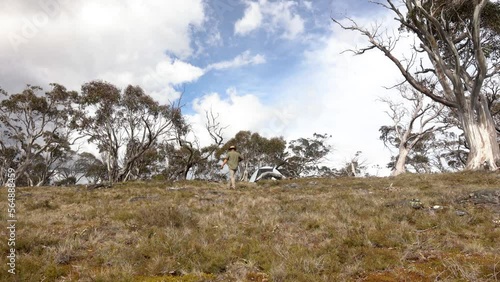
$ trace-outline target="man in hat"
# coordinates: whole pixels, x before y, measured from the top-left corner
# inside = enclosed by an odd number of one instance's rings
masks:
[[[240,161],[243,160],[240,153],[236,151],[236,147],[233,145],[229,147],[229,151],[226,156],[221,167],[222,170],[224,166],[227,163],[229,170],[230,176],[229,189],[234,189],[236,188],[235,183],[235,175]]]

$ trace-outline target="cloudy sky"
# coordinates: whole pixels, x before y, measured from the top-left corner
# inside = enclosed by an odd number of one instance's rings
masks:
[[[1,0],[0,5],[0,86],[11,93],[19,92],[27,84],[46,86],[49,82],[57,82],[72,90],[79,90],[83,83],[96,79],[106,80],[121,87],[131,84],[141,86],[162,104],[175,100],[183,91],[184,110],[202,142],[209,139],[203,131],[205,111],[210,110],[219,115],[221,123],[228,126],[225,132],[227,140],[240,130],[256,131],[267,137],[282,136],[289,140],[301,137],[310,137],[314,132],[332,134],[331,145],[335,148],[329,163],[337,167],[359,151],[370,166],[385,166],[391,154],[378,139],[378,127],[391,122],[384,112],[386,106],[376,100],[389,94],[383,87],[395,84],[399,79],[395,67],[376,51],[356,57],[348,53],[340,54],[345,49],[366,46],[366,41],[357,34],[342,30],[333,24],[329,17],[350,17],[364,25],[391,22],[386,10],[365,0],[287,0],[70,0]]]

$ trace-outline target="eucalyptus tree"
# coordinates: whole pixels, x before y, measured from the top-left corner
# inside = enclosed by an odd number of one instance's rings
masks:
[[[326,156],[331,152],[332,148],[328,143],[328,140],[333,136],[326,134],[322,134],[314,133],[312,138],[299,138],[288,142],[287,154],[282,166],[284,171],[288,176],[295,177],[301,177],[315,175],[319,174],[321,162],[325,160]]]
[[[160,140],[174,138],[175,127],[182,122],[182,116],[179,108],[173,105],[161,105],[150,96],[145,93],[139,86],[129,86],[122,92],[113,84],[102,81],[91,81],[83,85],[78,99],[79,109],[73,116],[71,124],[82,136],[88,137],[89,142],[95,144],[104,158],[109,182],[125,181],[130,178],[134,168],[142,156],[151,148],[157,145]]]
[[[358,32],[367,38],[369,45],[365,48],[351,50],[358,55],[372,49],[380,50],[398,69],[406,81],[415,89],[438,103],[443,104],[456,114],[469,148],[466,169],[474,170],[484,168],[497,171],[500,160],[500,153],[495,126],[484,87],[486,82],[497,80],[500,75],[500,3],[487,0],[385,0],[377,3],[390,11],[400,25],[399,32],[413,35],[417,38],[407,49],[413,53],[407,58],[396,55],[395,48],[400,41],[400,37],[385,36],[386,32],[378,26],[371,29],[359,26],[353,19],[342,20],[331,18],[334,22],[344,29]],[[426,57],[426,62],[420,59]]]
[[[1,132],[0,145],[2,170],[13,167],[19,185],[43,185],[48,184],[52,175],[61,166],[71,153],[70,146],[73,139],[72,132],[67,125],[68,116],[72,114],[76,92],[68,91],[64,86],[57,84],[51,84],[52,90],[44,93],[41,87],[28,85],[21,93],[10,95],[3,92],[8,97],[0,102],[0,124]]]

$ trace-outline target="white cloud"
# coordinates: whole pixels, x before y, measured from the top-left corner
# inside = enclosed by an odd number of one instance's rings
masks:
[[[103,79],[123,87],[129,84],[137,84],[143,87],[156,99],[163,103],[177,98],[180,94],[175,88],[180,85],[196,81],[208,71],[234,68],[266,63],[265,56],[246,51],[231,60],[214,63],[203,69],[186,62],[193,54],[192,46],[193,42],[192,27],[202,28],[202,24],[206,21],[203,0],[188,0],[168,1],[154,0],[145,2],[112,0],[104,2],[96,0],[82,1],[49,0],[31,4],[21,1],[13,1],[6,3],[0,13],[0,21],[5,28],[0,30],[0,36],[5,39],[16,35],[21,39],[14,45],[8,40],[0,40],[0,85],[10,92],[17,91],[27,83],[45,86],[51,82],[61,83],[71,89],[78,90],[83,83],[95,79]],[[212,29],[207,44],[218,45],[222,40],[220,32]],[[40,3],[53,3],[47,7],[40,6]]]
[[[212,109],[213,113],[219,113],[221,120],[226,121],[233,120],[234,124],[228,130],[228,134],[233,135],[238,132],[240,128],[256,129],[260,127],[262,123],[266,122],[272,114],[273,109],[271,107],[264,105],[256,95],[250,94],[239,94],[235,88],[229,88],[226,93],[227,97],[223,98],[218,93],[212,93],[195,100],[193,103],[193,110],[202,113],[206,110]]]
[[[213,70],[221,70],[225,69],[236,68],[248,65],[255,65],[262,64],[266,62],[265,56],[260,54],[259,54],[252,56],[250,52],[250,51],[247,50],[233,59],[233,60],[228,61],[224,61],[212,64],[206,67],[206,71]]]
[[[45,85],[51,82],[61,83],[71,89],[78,90],[84,82],[95,79],[105,79],[122,87],[129,83],[140,83],[152,75],[161,78],[161,83],[141,84],[147,91],[158,93],[169,93],[176,95],[171,90],[179,83],[192,81],[199,77],[202,70],[183,62],[193,54],[192,41],[192,29],[203,25],[206,19],[203,0],[171,0],[131,1],[111,0],[107,1],[91,0],[48,0],[44,1],[13,1],[5,2],[0,12],[2,27],[0,31],[0,85],[8,90],[17,91],[27,83]],[[162,100],[166,97],[154,97]],[[172,61],[171,57],[179,58]]]
[[[203,70],[197,67],[179,60],[175,59],[173,60],[160,62],[156,68],[156,72],[161,79],[165,80],[168,84],[172,84],[176,85],[197,80],[201,76],[205,73]]]
[[[296,6],[296,2],[289,1],[271,2],[263,1],[266,9],[264,9],[271,19],[271,27],[274,29],[281,28],[284,30],[282,36],[287,39],[293,39],[304,31],[304,21],[301,16],[293,12],[293,8]]]
[[[302,3],[306,8],[308,10],[312,10],[312,1],[304,1],[306,0],[302,1]]]
[[[136,83],[140,85],[148,85],[152,90],[151,96],[163,103],[176,99],[180,96],[180,92],[176,91],[174,87],[186,83],[193,82],[205,74],[204,70],[178,59],[173,59],[169,58],[158,63],[154,69],[146,69],[143,74]],[[129,81],[135,81],[132,77]]]
[[[242,18],[235,23],[235,34],[241,35],[245,35],[261,26],[263,16],[261,12],[260,5],[258,2],[248,2],[247,7]]]
[[[276,136],[273,131],[273,126],[276,120],[277,109],[272,106],[266,105],[255,95],[251,94],[239,94],[236,89],[231,88],[226,91],[224,97],[217,93],[210,93],[194,100],[192,106],[194,113],[187,116],[188,123],[192,124],[193,130],[197,135],[201,144],[206,145],[210,144],[211,140],[204,126],[206,122],[205,113],[211,110],[217,117],[222,126],[228,126],[224,131],[224,137],[226,142],[241,130],[249,130],[254,132],[258,132],[264,136],[269,137]]]
[[[223,40],[221,35],[219,31],[217,30],[209,30],[208,38],[206,43],[210,46],[222,46],[223,44]]]
[[[246,9],[243,17],[235,23],[235,34],[240,35],[246,35],[252,31],[263,28],[272,33],[281,33],[281,36],[286,39],[293,39],[304,32],[304,19],[295,11],[296,3],[292,1],[275,1],[260,0],[257,2],[247,2],[247,9]]]

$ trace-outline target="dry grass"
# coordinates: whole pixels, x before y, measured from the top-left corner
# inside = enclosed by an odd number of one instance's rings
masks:
[[[17,188],[18,223],[17,230],[18,273],[14,278],[8,275],[6,265],[7,241],[1,244],[3,281],[108,281],[482,281],[500,281],[500,226],[496,222],[500,215],[488,206],[460,203],[456,200],[476,190],[488,188],[500,189],[500,176],[493,173],[460,173],[440,175],[404,175],[395,178],[339,179],[308,179],[261,183],[254,185],[241,183],[238,190],[227,190],[225,184],[207,183],[194,181],[171,184],[156,182],[119,184],[109,189],[87,191],[83,188]],[[0,206],[0,221],[7,222],[6,201],[2,200]],[[421,209],[413,208],[409,201],[418,198],[423,205]],[[6,228],[1,230],[2,238],[7,238]],[[8,199],[4,188],[0,197]],[[430,209],[437,204],[443,209]],[[465,212],[461,217],[456,211]]]

